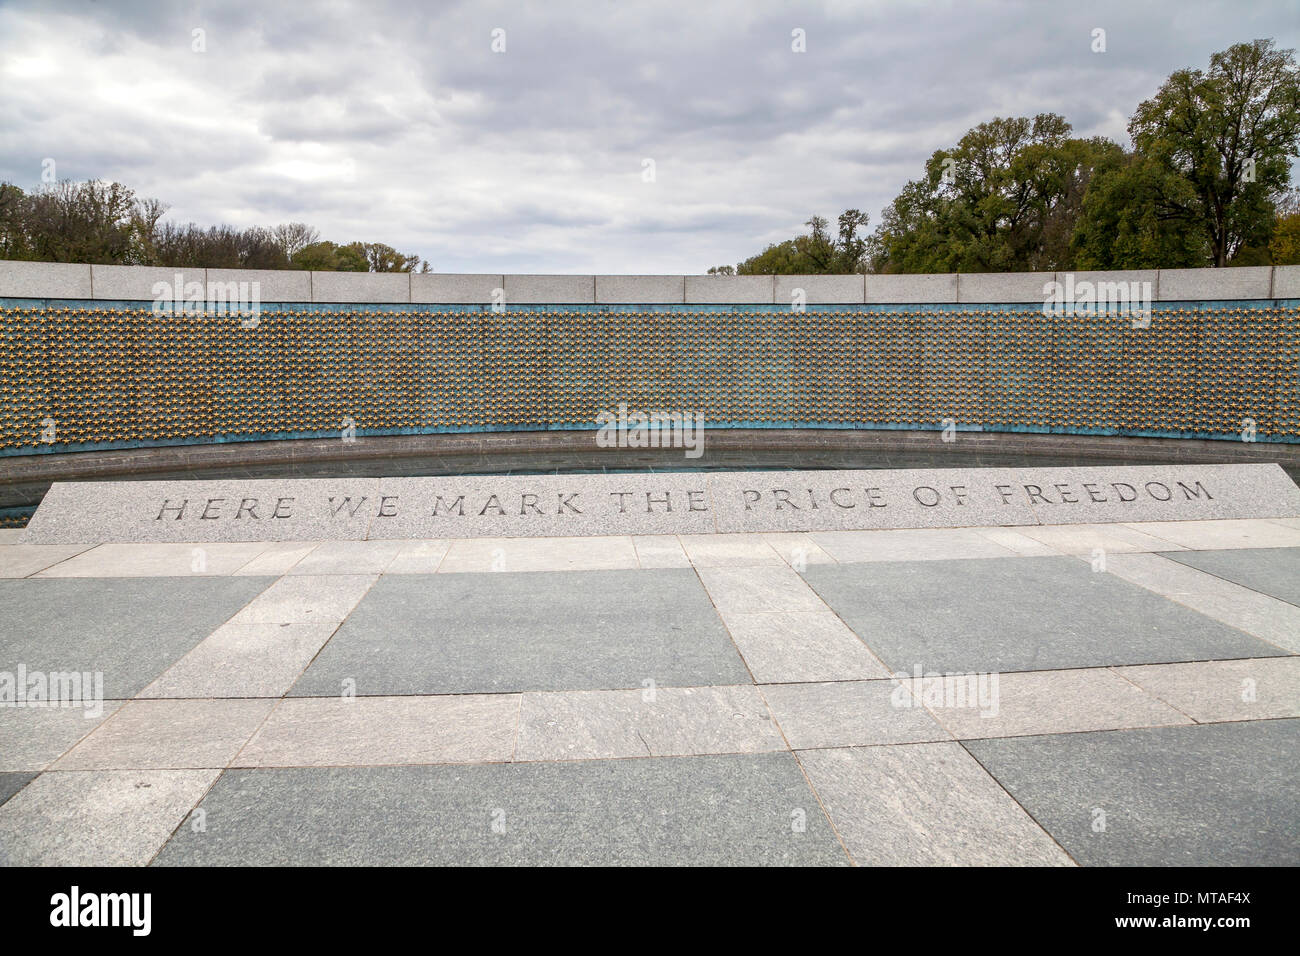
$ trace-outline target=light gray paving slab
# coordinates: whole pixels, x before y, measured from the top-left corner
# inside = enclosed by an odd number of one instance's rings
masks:
[[[801,570],[809,564],[835,563],[835,559],[817,544],[811,533],[766,533],[761,536],[789,565],[797,570]]]
[[[29,772],[0,772],[0,805],[2,805],[25,786],[31,780],[35,778],[36,774]]]
[[[683,688],[646,687],[640,690],[527,693],[524,698],[516,760],[524,761],[764,752],[785,749],[785,743],[756,687],[745,685]]]
[[[909,679],[908,685],[914,695],[947,730],[960,739],[1075,732],[1191,723],[1189,717],[1105,668],[1082,668],[1060,671],[1043,671],[985,675],[937,675]]]
[[[24,528],[0,528],[0,545],[15,545],[19,544]]]
[[[438,568],[440,573],[542,571],[575,571],[619,569],[633,569],[638,567],[637,553],[629,536],[612,536],[608,537],[514,538],[483,538],[454,540]]]
[[[847,859],[791,754],[775,753],[601,761],[366,768],[323,768],[227,771],[203,802],[209,826],[204,834],[182,827],[158,857],[159,865],[776,865],[847,864]]]
[[[725,612],[722,617],[755,680],[760,684],[860,680],[888,677],[890,673],[858,637],[831,611],[822,610],[767,613]]]
[[[273,767],[463,763],[512,760],[520,708],[519,695],[459,695],[453,696],[326,698],[287,699],[278,703],[273,713],[234,761],[234,766]]]
[[[795,750],[942,740],[950,739],[950,735],[913,699],[906,686],[891,680],[764,685],[762,692],[790,745]]]
[[[53,765],[54,770],[165,769],[221,768],[227,766],[270,712],[274,701],[263,700],[134,700],[127,703]]]
[[[1292,653],[1300,653],[1300,609],[1293,605],[1172,560],[1170,554],[1109,555],[1104,566],[1108,573],[1164,596],[1171,600]]]
[[[299,561],[313,551],[319,544],[312,542],[297,542],[287,541],[266,544],[264,550],[251,560],[233,572],[238,575],[269,575],[278,576],[288,572]]]
[[[1169,541],[1181,548],[1193,550],[1211,550],[1245,548],[1275,548],[1300,547],[1300,529],[1290,528],[1273,520],[1238,519],[1228,520],[1145,522],[1132,526],[1137,530]]]
[[[83,551],[84,545],[43,545],[1,544],[0,549],[0,578],[23,578],[51,567]]]
[[[820,596],[890,668],[910,674],[919,666],[923,673],[1005,672],[1193,660],[1277,656],[1282,650],[1111,574],[1094,572],[1088,562],[1064,556],[810,566],[803,576]]]
[[[87,701],[88,706],[70,707],[0,707],[0,771],[39,771],[47,767],[115,712],[124,702],[111,701]]]
[[[297,541],[503,537],[792,532],[904,528],[959,528],[1153,521],[1184,524],[1213,519],[1265,519],[1300,515],[1300,491],[1277,464],[1128,466],[1061,468],[540,475],[158,482],[55,482],[24,532],[23,543],[62,544],[110,541]],[[1264,520],[1275,546],[1293,545],[1298,531]],[[1183,541],[1156,528],[1149,532],[1186,547]]]
[[[451,541],[434,539],[406,542],[385,572],[391,574],[418,574],[435,573],[440,567],[451,545]]]
[[[1249,660],[1196,662],[1116,668],[1117,673],[1200,722],[1300,717],[1300,657],[1286,657]]]
[[[1059,554],[1059,552],[1041,541],[1024,534],[1020,528],[979,528],[975,530],[982,536],[1013,554],[1024,556],[1042,556]]]
[[[369,540],[365,541],[328,541],[321,544],[299,560],[287,573],[293,575],[365,574],[383,574],[403,548],[402,541]]]
[[[1169,541],[1137,530],[1122,524],[1084,524],[1074,525],[1042,526],[1016,529],[1019,533],[1043,543],[1058,553],[1090,555],[1100,552],[1113,553],[1152,552],[1178,550],[1178,546]]]
[[[504,276],[499,274],[426,274],[412,273],[410,277],[410,301],[414,303],[491,304],[495,290],[504,290]]]
[[[383,576],[291,690],[294,696],[336,696],[348,680],[359,695],[394,695],[639,688],[649,679],[661,686],[696,686],[750,682],[749,674],[693,571],[686,569],[651,570]]]
[[[826,605],[792,568],[781,567],[707,567],[697,569],[700,578],[719,612],[725,614],[755,612],[810,611],[826,611]]]
[[[678,568],[691,566],[690,561],[676,535],[639,535],[632,538],[639,566],[643,568]]]
[[[410,303],[410,273],[319,272],[312,271],[311,276],[312,302],[319,303]]]
[[[120,770],[116,771],[43,773],[0,808],[0,856],[14,866],[142,866],[148,863],[221,773],[216,770]]]
[[[109,578],[0,580],[0,605],[4,610],[4,626],[0,628],[0,672],[15,673],[20,665],[28,671],[49,674],[72,672],[99,675],[104,699],[126,699],[134,695],[266,588],[271,579],[258,577],[195,577],[185,578]]]
[[[1028,814],[955,742],[809,751],[797,755],[847,849],[858,864],[874,866],[1066,866],[1073,862]]]
[[[34,262],[5,260],[0,260],[0,298],[59,298],[84,300],[92,298],[91,279],[91,266],[87,264]]]
[[[376,575],[321,575],[285,576],[268,587],[230,619],[231,624],[336,624],[344,619],[361,600],[377,579]]]
[[[590,304],[595,302],[595,277],[590,275],[507,275],[503,276],[507,308],[519,304]]]
[[[595,302],[617,304],[679,304],[684,302],[685,281],[683,276],[659,275],[598,275],[594,277],[595,287]]]
[[[1296,838],[1300,809],[1300,763],[1294,758],[1300,743],[1300,720],[1269,720],[967,741],[964,745],[1001,785],[1083,865],[1138,866],[1293,866],[1300,862],[1300,842]]]
[[[232,574],[256,558],[266,547],[259,543],[231,543],[206,542],[181,544],[105,543],[88,550],[39,572],[41,578],[106,577],[185,577],[207,575],[222,576]]]
[[[1288,603],[1300,607],[1300,547],[1278,548],[1238,549],[1219,551],[1188,551],[1163,555],[1169,559]]]
[[[287,692],[335,630],[335,623],[309,624],[272,623],[246,624],[226,623],[216,630],[169,668],[138,695],[143,698],[236,698],[279,697]]]
[[[691,563],[698,568],[717,568],[761,566],[765,565],[776,566],[784,564],[780,555],[764,536],[754,534],[697,534],[683,537],[679,540]]]
[[[883,530],[814,532],[811,536],[818,546],[838,562],[892,561],[1003,557],[1011,556],[1016,552],[971,529],[899,529]]]

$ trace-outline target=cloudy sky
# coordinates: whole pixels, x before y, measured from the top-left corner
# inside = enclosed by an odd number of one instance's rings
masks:
[[[242,226],[304,220],[335,241],[384,241],[427,258],[437,272],[688,273],[739,260],[797,232],[812,212],[832,217],[851,205],[868,211],[871,221],[932,153],[991,116],[1060,112],[1080,135],[1104,134],[1127,144],[1126,119],[1174,68],[1207,65],[1211,52],[1267,35],[1289,48],[1300,44],[1296,1],[1098,0],[1091,2],[827,2],[556,0],[443,3],[224,1],[220,3],[0,0],[0,178],[30,188],[40,184],[43,160],[54,159],[58,178],[117,180],[170,204],[170,219]],[[1095,28],[1105,29],[1105,53],[1092,52]],[[803,31],[806,52],[793,51],[795,30]]]

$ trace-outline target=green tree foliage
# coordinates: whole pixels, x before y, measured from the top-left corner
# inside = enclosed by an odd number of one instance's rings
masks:
[[[737,275],[788,274],[838,274],[865,271],[866,239],[858,235],[858,229],[866,227],[868,216],[853,208],[839,215],[837,235],[830,235],[828,219],[814,215],[805,223],[809,228],[808,234],[768,246],[764,251],[734,266],[714,266],[708,274]]]
[[[1128,125],[1137,158],[1120,174],[1126,181],[1116,187],[1127,200],[1147,239],[1146,248],[1165,249],[1170,235],[1185,231],[1209,264],[1222,267],[1230,262],[1268,261],[1266,251],[1276,219],[1276,205],[1288,187],[1292,157],[1300,156],[1300,81],[1293,50],[1276,50],[1272,39],[1238,44],[1212,56],[1209,70],[1180,70],[1172,74],[1152,98],[1140,104]],[[1103,220],[1115,218],[1114,202],[1098,200],[1092,212]],[[1104,230],[1099,224],[1083,225],[1084,232],[1091,228],[1093,249],[1100,247]],[[1124,255],[1102,254],[1098,258],[1125,261]]]
[[[936,151],[927,162],[924,178],[907,183],[899,197],[883,211],[881,224],[871,239],[871,263],[876,272],[991,272],[1059,269],[1069,265],[1071,238],[1089,183],[1096,171],[1118,164],[1122,158],[1120,147],[1103,139],[1070,138],[1070,125],[1059,115],[1048,113],[1029,118],[998,118],[973,128],[951,149]]]

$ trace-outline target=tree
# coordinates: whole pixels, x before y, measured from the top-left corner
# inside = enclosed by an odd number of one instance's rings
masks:
[[[1235,45],[1212,56],[1209,71],[1179,70],[1170,76],[1153,98],[1140,104],[1128,127],[1136,151],[1155,168],[1140,175],[1152,190],[1150,202],[1158,219],[1204,236],[1211,265],[1225,266],[1247,247],[1265,247],[1275,219],[1274,206],[1288,187],[1291,158],[1300,155],[1300,81],[1293,50],[1276,50],[1271,39]]]
[[[290,259],[301,250],[307,246],[319,241],[319,233],[317,229],[301,222],[291,222],[278,225],[270,230],[272,236],[283,252],[286,258]]]
[[[882,222],[870,239],[868,252],[873,270],[882,272],[942,272],[1051,270],[1070,267],[1072,230],[1095,170],[1116,164],[1123,154],[1118,146],[1102,138],[1072,139],[1070,124],[1057,114],[1047,113],[1033,117],[995,118],[968,131],[954,148],[936,151],[927,162],[923,179],[908,182],[898,196],[882,213]]]
[[[1278,205],[1278,217],[1268,249],[1270,262],[1275,265],[1300,265],[1300,190],[1291,190]]]
[[[27,197],[22,214],[25,220],[24,229],[31,258],[42,261],[106,264],[133,264],[138,258],[138,245],[132,225],[134,198],[132,191],[119,184],[93,180],[82,183],[63,181],[43,188]]]
[[[867,215],[853,208],[839,215],[837,236],[832,237],[828,231],[829,223],[824,217],[814,215],[804,224],[809,227],[809,234],[770,245],[760,253],[738,264],[734,269],[729,266],[714,266],[708,274],[737,275],[789,274],[846,274],[865,270],[866,240],[856,233],[868,223]]]

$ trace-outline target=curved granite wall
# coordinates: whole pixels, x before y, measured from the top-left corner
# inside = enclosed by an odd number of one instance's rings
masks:
[[[0,262],[0,455],[338,435],[350,426],[358,436],[595,428],[598,414],[620,410],[699,414],[711,428],[942,429],[1300,442],[1300,280],[1300,269],[1180,270],[1151,274],[1154,301],[1148,324],[1117,310],[1055,315],[1041,305],[1045,274],[999,276],[685,277],[515,277],[203,272],[193,281],[255,281],[261,284],[257,317],[154,310],[144,298],[172,271]],[[293,292],[300,302],[267,302],[268,295]],[[886,301],[908,296],[934,301]]]

